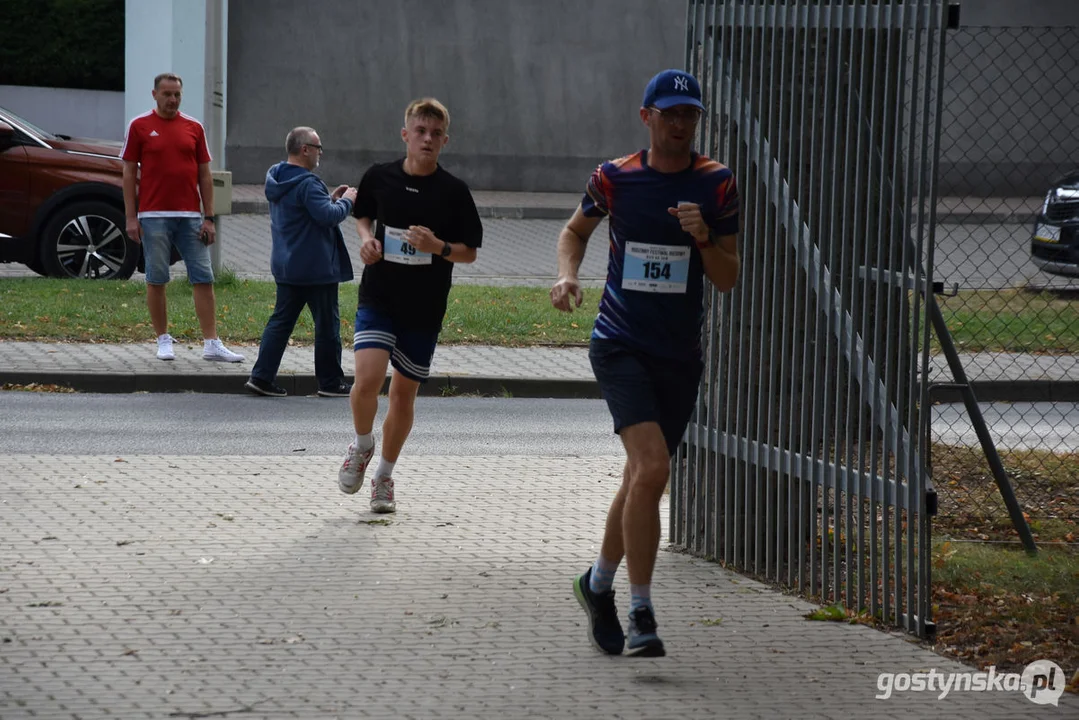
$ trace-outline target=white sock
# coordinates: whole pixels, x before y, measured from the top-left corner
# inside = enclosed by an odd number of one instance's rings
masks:
[[[204,339],[204,348],[208,348],[212,347],[213,343],[217,338],[213,338],[211,339]]]
[[[378,466],[375,474],[375,478],[388,477],[392,477],[392,473],[395,466],[395,462],[389,462],[380,456]]]
[[[357,448],[364,451],[374,446],[374,442],[373,433],[368,433],[364,435],[357,434],[355,437],[355,444]]]
[[[161,341],[165,339],[171,339],[171,337],[168,333],[164,333],[166,334],[159,335],[157,339],[159,341]]]

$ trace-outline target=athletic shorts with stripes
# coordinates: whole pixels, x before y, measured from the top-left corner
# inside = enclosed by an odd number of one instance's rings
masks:
[[[355,351],[371,348],[383,349],[389,352],[392,367],[409,379],[423,383],[427,381],[430,373],[430,366],[440,329],[419,329],[402,327],[386,314],[374,308],[361,306],[357,309],[354,327],[355,331],[353,345]]]

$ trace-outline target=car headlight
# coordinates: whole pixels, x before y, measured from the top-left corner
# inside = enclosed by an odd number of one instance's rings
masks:
[[[1048,221],[1061,223],[1066,222],[1079,222],[1079,187],[1058,187],[1051,189],[1047,194],[1043,206],[1042,214]]]

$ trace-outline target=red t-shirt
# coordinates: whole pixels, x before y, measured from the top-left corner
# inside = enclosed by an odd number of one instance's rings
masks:
[[[121,155],[122,160],[140,163],[141,169],[138,190],[138,217],[202,217],[198,184],[198,166],[211,161],[203,127],[197,120],[181,113],[171,119],[162,118],[154,109],[133,119],[128,127]]]

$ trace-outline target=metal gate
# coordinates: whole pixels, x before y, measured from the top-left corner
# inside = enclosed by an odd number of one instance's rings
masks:
[[[835,604],[925,637],[930,635],[931,523],[936,497],[925,466],[927,423],[925,373],[929,350],[927,300],[931,301],[936,167],[944,41],[949,9],[943,0],[689,0],[686,67],[700,79],[708,109],[700,129],[700,150],[732,168],[742,194],[741,279],[730,295],[711,294],[704,333],[706,367],[696,412],[673,462],[670,533],[674,546],[790,588],[821,603]]]

